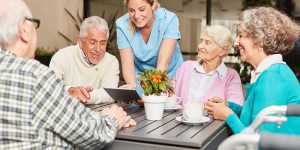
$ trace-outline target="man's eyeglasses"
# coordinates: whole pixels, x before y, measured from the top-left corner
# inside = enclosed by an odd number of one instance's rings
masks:
[[[26,20],[31,21],[34,25],[36,30],[37,29],[38,29],[40,25],[40,20],[38,19],[25,17]]]

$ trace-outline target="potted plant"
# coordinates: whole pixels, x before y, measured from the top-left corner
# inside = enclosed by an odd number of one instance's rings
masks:
[[[172,86],[169,81],[169,79],[166,73],[166,71],[161,71],[154,68],[150,69],[152,70],[145,70],[144,72],[140,72],[139,74],[139,78],[142,89],[143,88],[144,92],[142,96],[142,100],[144,103],[146,118],[149,120],[161,120],[163,114],[164,108],[164,104],[166,101],[168,97],[168,93],[173,93],[174,90]]]

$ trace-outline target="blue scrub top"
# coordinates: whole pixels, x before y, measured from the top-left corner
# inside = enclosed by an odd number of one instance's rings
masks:
[[[132,48],[134,56],[134,65],[136,77],[137,77],[138,72],[142,72],[147,69],[156,68],[158,59],[159,52],[162,41],[164,38],[171,39],[175,39],[177,40],[181,38],[179,30],[179,22],[177,16],[173,13],[163,8],[159,8],[155,10],[155,21],[149,38],[148,43],[145,43],[138,28],[132,33],[129,27],[129,23],[130,19],[128,13],[121,17],[116,21],[117,41],[118,49]],[[168,65],[168,75],[170,79],[172,79],[178,67],[183,63],[183,59],[178,42],[176,43],[172,57]],[[139,94],[143,93],[142,87],[141,89],[138,79],[137,82],[137,90]]]

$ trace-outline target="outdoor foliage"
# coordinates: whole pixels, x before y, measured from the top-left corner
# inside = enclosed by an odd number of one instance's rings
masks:
[[[293,13],[295,10],[295,1],[291,0],[277,0],[275,7],[279,10],[287,14],[289,17],[294,18]]]
[[[174,93],[174,89],[169,81],[169,79],[166,73],[166,71],[161,71],[154,68],[150,69],[152,70],[145,70],[144,72],[140,72],[139,74],[139,78],[141,86],[143,89],[146,96],[155,94],[156,95],[160,95],[163,93]]]
[[[248,8],[251,7],[266,6],[272,6],[272,1],[275,1],[273,0],[243,0],[243,10]]]
[[[52,57],[55,53],[58,50],[56,49],[52,50],[52,51],[43,47],[37,47],[35,53],[35,59],[39,61],[43,64],[47,66],[49,66],[50,61]]]

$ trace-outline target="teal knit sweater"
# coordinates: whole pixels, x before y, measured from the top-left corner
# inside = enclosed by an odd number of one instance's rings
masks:
[[[231,129],[235,133],[239,133],[253,122],[258,113],[263,109],[269,106],[276,105],[300,104],[300,87],[299,83],[294,74],[289,67],[285,64],[274,64],[263,71],[256,81],[252,84],[246,85],[246,99],[245,103],[243,107],[229,101],[229,107],[235,112],[226,119],[226,122]],[[279,129],[276,123],[263,123],[260,128],[260,132],[265,132],[265,131],[277,133],[295,134],[300,135],[300,117],[287,117],[288,121],[283,123]]]

